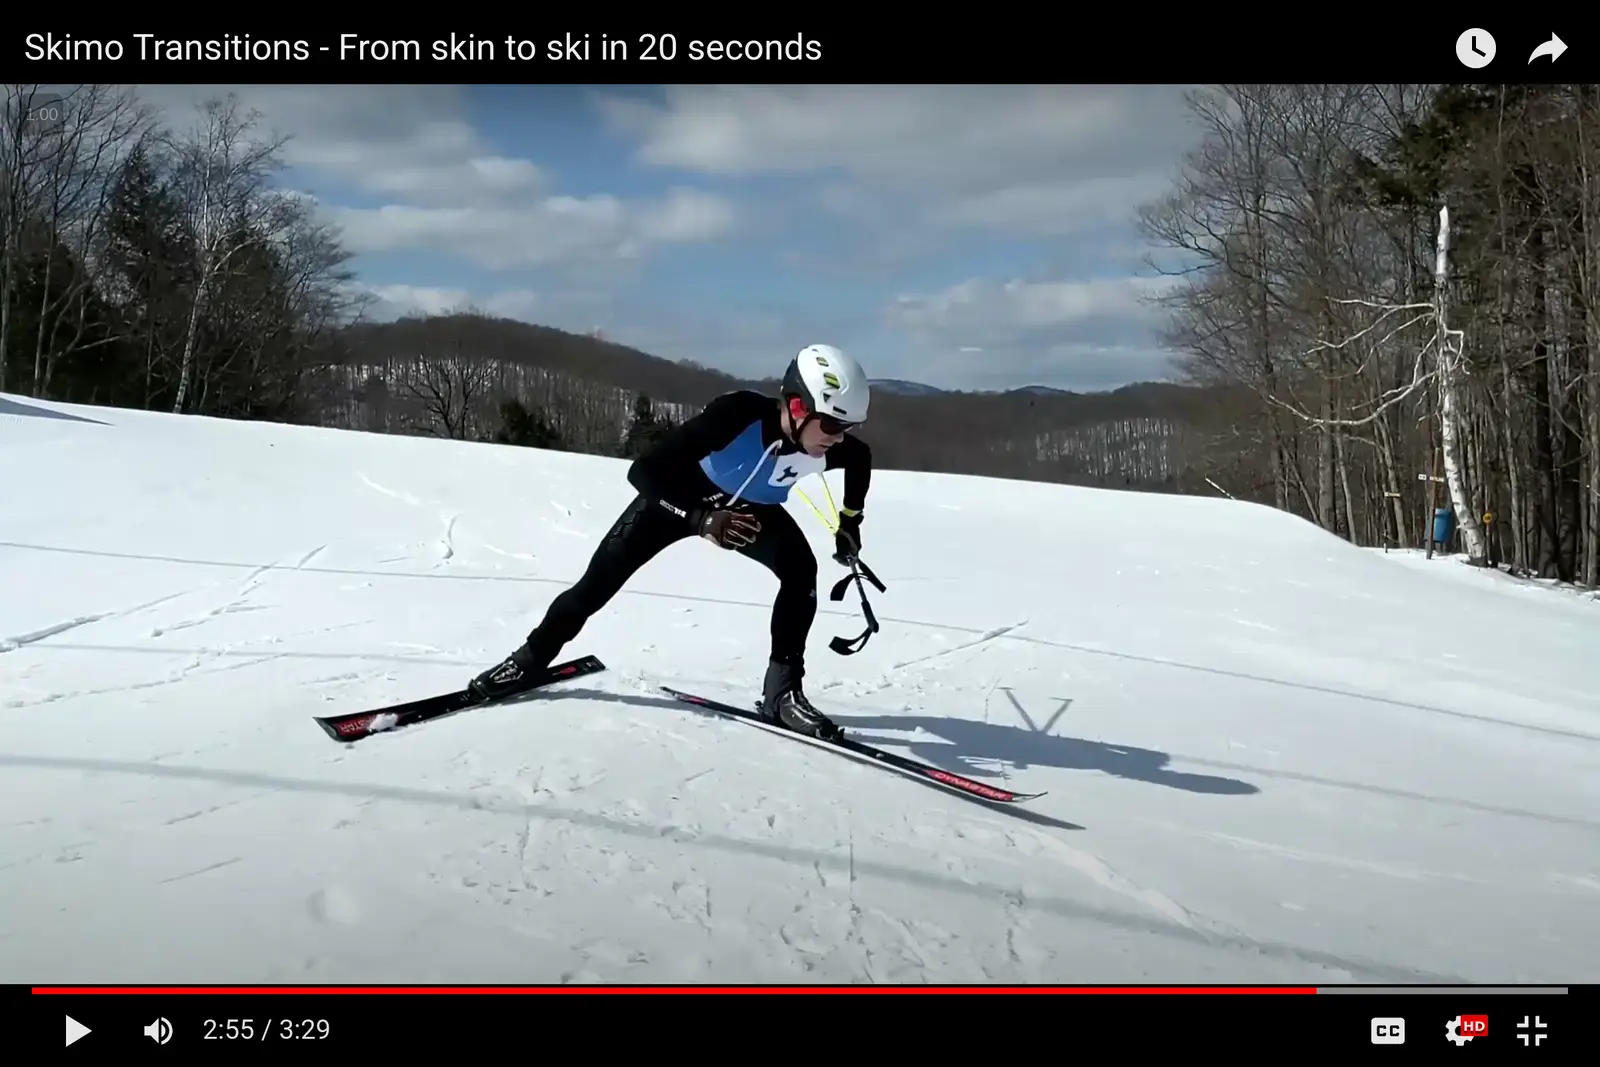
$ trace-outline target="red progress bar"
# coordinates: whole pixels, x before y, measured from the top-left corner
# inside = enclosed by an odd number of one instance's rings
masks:
[[[105,995],[110,994],[209,995],[251,995],[294,994],[304,995],[373,994],[481,995],[532,994],[691,994],[722,993],[901,994],[905,993],[1036,994],[1315,994],[1316,987],[1230,987],[1208,986],[1182,987],[994,986],[744,986],[715,987],[701,986],[510,986],[498,987],[476,986],[263,986],[259,987],[227,986],[158,987],[154,986],[113,986],[105,987],[32,987],[33,994]]]

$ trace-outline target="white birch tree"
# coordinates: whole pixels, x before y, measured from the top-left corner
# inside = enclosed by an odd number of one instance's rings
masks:
[[[274,234],[293,213],[285,195],[268,187],[279,166],[283,139],[252,140],[260,118],[257,112],[241,113],[236,95],[202,104],[200,128],[176,138],[173,145],[178,159],[179,186],[184,196],[186,220],[193,247],[194,278],[173,411],[181,413],[193,387],[199,334],[208,303],[221,276],[227,271],[234,256],[264,235]]]

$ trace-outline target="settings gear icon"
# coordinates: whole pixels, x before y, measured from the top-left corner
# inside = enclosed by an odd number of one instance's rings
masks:
[[[1446,1037],[1458,1047],[1463,1046],[1473,1039],[1473,1035],[1463,1035],[1459,1033],[1460,1020],[1458,1016],[1448,1021],[1446,1027]]]

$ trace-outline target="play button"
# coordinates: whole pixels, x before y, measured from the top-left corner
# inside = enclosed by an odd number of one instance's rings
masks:
[[[66,1021],[66,1047],[71,1045],[90,1033],[90,1029],[68,1015]]]

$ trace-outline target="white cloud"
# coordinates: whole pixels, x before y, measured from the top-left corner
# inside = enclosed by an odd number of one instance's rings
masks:
[[[363,317],[369,321],[383,322],[409,316],[446,315],[471,309],[493,316],[552,325],[580,332],[595,328],[599,323],[593,319],[596,310],[605,308],[604,296],[595,294],[515,288],[484,292],[474,292],[461,288],[391,284],[356,283],[355,290],[367,300]]]
[[[975,277],[936,293],[897,296],[884,308],[885,321],[916,338],[924,379],[934,384],[961,382],[984,388],[1002,388],[1022,381],[1073,389],[1099,389],[1138,378],[1164,378],[1169,358],[1157,348],[1151,329],[1148,300],[1171,284],[1165,279],[1124,277],[1087,280],[997,281]]]
[[[566,311],[579,311],[585,302],[582,297],[571,294],[548,294],[532,289],[505,289],[486,294],[475,294],[460,288],[418,286],[406,284],[361,285],[359,290],[371,300],[365,314],[373,321],[385,321],[413,315],[443,315],[471,308],[496,316],[525,321],[548,321],[548,316]],[[568,328],[579,329],[593,328],[573,321]]]
[[[1069,237],[1125,218],[1133,205],[1157,195],[1167,184],[1164,176],[1153,169],[1125,176],[1058,180],[1010,184],[952,199],[943,209],[943,220],[951,225],[1035,237]]]
[[[467,305],[568,329],[592,329],[658,354],[755,374],[771,373],[788,352],[817,339],[860,347],[875,373],[951,386],[1002,387],[1022,381],[1085,387],[1163,373],[1165,357],[1155,349],[1151,313],[1134,298],[1144,283],[1131,279],[1084,281],[1081,275],[1129,269],[1133,207],[1161,190],[1189,138],[1175,86],[1061,86],[679,87],[652,101],[597,91],[594,98],[610,128],[632,141],[636,158],[679,186],[654,196],[621,197],[605,186],[562,188],[547,159],[509,156],[474,128],[466,89],[440,86],[151,86],[140,92],[172,111],[231,90],[292,138],[284,151],[300,185],[361,253],[414,252],[505,274],[468,293],[449,272],[408,277],[409,285],[371,287],[379,317]],[[771,236],[772,298],[727,306],[637,292],[619,282],[640,260],[735,234]],[[943,289],[895,295],[882,284],[903,269],[961,278],[970,252],[1002,264],[1023,241],[1032,260]],[[881,304],[878,316],[806,296],[843,278]],[[694,186],[698,176],[752,180],[735,203]],[[808,274],[803,287],[783,288],[784,271]],[[340,202],[348,189],[364,200]]]
[[[638,139],[638,158],[648,164],[722,176],[805,174],[819,177],[817,200],[823,207],[859,220],[905,226],[908,213],[928,224],[983,227],[1015,233],[1067,232],[1127,217],[1136,203],[1160,187],[1185,135],[1174,86],[884,86],[695,86],[670,88],[660,103],[601,94],[596,102],[614,129]]]
[[[363,192],[425,203],[471,203],[538,191],[544,178],[532,161],[499,156],[466,119],[466,99],[460,88],[444,86],[259,86],[201,85],[193,86],[139,86],[140,95],[160,107],[175,126],[193,123],[196,103],[235,92],[244,108],[261,112],[263,132],[291,135],[282,152],[285,163],[335,178]]]
[[[506,318],[537,323],[575,332],[601,331],[608,339],[668,358],[706,359],[706,352],[732,341],[743,345],[746,352],[780,351],[772,346],[773,336],[783,330],[783,324],[772,316],[735,312],[703,316],[671,305],[629,301],[624,312],[615,293],[608,288],[567,287],[548,290],[513,288],[474,293],[461,288],[364,284],[357,287],[369,300],[365,316],[372,321],[387,321],[406,316],[446,314],[470,308]],[[773,357],[757,357],[743,367],[724,367],[731,372],[773,373]]]
[[[534,160],[498,155],[467,119],[466,98],[458,87],[354,86],[148,86],[140,92],[178,121],[186,120],[199,100],[233,91],[244,105],[262,113],[264,129],[293,134],[282,152],[285,162],[305,172],[326,217],[343,228],[346,246],[358,253],[421,249],[439,251],[489,269],[552,267],[575,261],[588,268],[635,259],[669,245],[710,240],[728,233],[738,218],[729,202],[702,191],[682,187],[657,198],[625,199],[601,193],[577,196],[555,193],[548,176]],[[339,205],[315,185],[319,175],[386,202],[374,208]]]
[[[916,330],[963,334],[968,343],[980,344],[993,334],[1056,330],[1098,323],[1117,324],[1144,316],[1148,298],[1166,288],[1167,280],[1130,277],[1080,281],[1042,281],[971,279],[934,294],[896,296],[886,311],[892,323]]]
[[[371,253],[425,248],[448,253],[474,264],[495,270],[583,263],[593,264],[637,257],[665,245],[715,239],[731,230],[735,217],[732,208],[718,198],[682,188],[659,198],[628,201],[605,195],[583,197],[553,196],[517,205],[440,207],[395,204],[373,209],[327,206],[324,213],[342,228],[347,246],[356,252]]]
[[[727,178],[784,178],[803,181],[799,196],[843,224],[853,246],[847,254],[788,251],[785,262],[812,273],[870,283],[896,271],[987,254],[974,240],[1026,241],[1038,251],[1028,279],[977,276],[942,291],[887,298],[882,319],[891,375],[951,385],[1003,386],[1008,379],[1091,389],[1115,383],[1119,375],[1164,376],[1168,357],[1157,348],[1154,311],[1139,296],[1158,284],[1131,277],[1087,280],[1082,276],[1131,269],[1135,208],[1168,187],[1173,168],[1192,139],[1177,86],[673,86],[658,100],[598,94],[598,106],[613,130],[636,140],[636,159],[651,166]]]
[[[471,295],[467,290],[402,284],[386,285],[357,285],[372,300],[367,310],[368,317],[381,321],[416,315],[442,315],[461,308],[471,303]]]
[[[692,86],[671,88],[660,105],[632,98],[600,97],[603,112],[619,127],[641,137],[640,157],[653,164],[731,175],[837,169],[861,177],[920,180],[937,174],[956,181],[993,174],[997,165],[1022,155],[1042,160],[1060,156],[1067,147],[1123,133],[1152,92],[1072,86]]]
[[[663,199],[647,202],[647,209],[639,214],[639,232],[647,241],[672,242],[698,242],[724,236],[732,229],[736,219],[736,212],[730,203],[723,199],[694,189],[679,188],[671,190]]]

